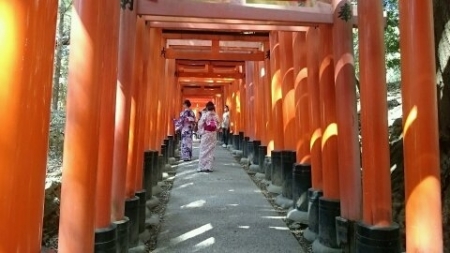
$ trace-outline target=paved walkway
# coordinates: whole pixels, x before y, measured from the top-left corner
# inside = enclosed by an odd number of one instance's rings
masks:
[[[297,241],[286,226],[282,219],[269,203],[259,189],[245,172],[235,161],[230,153],[218,145],[216,149],[215,171],[211,173],[196,173],[197,161],[183,164],[179,166],[167,208],[164,223],[158,239],[158,247],[154,252],[186,253],[190,252],[245,253],[299,253],[303,252]],[[198,149],[195,148],[194,157],[198,157]]]

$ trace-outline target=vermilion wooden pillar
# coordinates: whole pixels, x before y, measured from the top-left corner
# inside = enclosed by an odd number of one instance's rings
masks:
[[[320,60],[319,80],[321,127],[323,132],[321,140],[322,165],[323,181],[323,196],[328,199],[332,199],[336,200],[340,199],[339,177],[338,155],[337,148],[337,140],[336,107],[336,103],[334,79],[333,42],[332,31],[332,27],[327,25],[322,25],[320,28],[320,50],[319,54]]]
[[[240,85],[236,83],[238,82],[232,82],[228,88],[230,100],[230,105],[229,103],[230,109],[230,131],[232,132],[236,132],[236,129],[237,121],[240,117],[240,113],[237,107],[237,98],[236,98],[238,95],[236,91],[237,89],[235,88],[239,86]]]
[[[283,116],[282,103],[282,79],[280,71],[280,50],[278,40],[278,36],[277,32],[270,32],[270,57],[271,81],[271,88],[272,114],[274,150],[283,150],[284,148]]]
[[[163,116],[164,110],[163,106],[163,102],[165,99],[165,87],[164,83],[165,65],[165,59],[160,56],[157,58],[157,64],[154,65],[158,72],[154,72],[157,77],[158,82],[156,83],[159,87],[158,88],[158,94],[156,98],[157,104],[157,111],[155,120],[156,128],[156,141],[155,145],[158,151],[159,150],[163,141],[163,135],[164,129]],[[161,49],[165,46],[164,40],[161,36],[159,42],[156,46]]]
[[[99,32],[102,26],[98,17],[99,13],[100,3],[91,1],[77,0],[74,4],[74,8],[71,35],[71,51],[69,63],[69,80],[67,97],[67,117],[65,133],[63,169],[59,231],[59,242],[58,251],[63,253],[76,252],[93,252],[94,244],[96,184],[98,160],[99,137],[99,126],[101,87],[99,83],[101,74],[100,70],[100,54],[101,48]]]
[[[112,198],[111,194],[112,186],[112,174],[114,150],[114,128],[115,114],[116,94],[117,74],[118,52],[119,20],[120,6],[107,0],[102,0],[101,6],[104,6],[100,10],[102,13],[100,18],[108,18],[104,23],[104,27],[100,28],[100,41],[109,41],[106,44],[101,46],[102,50],[101,61],[103,67],[99,70],[103,74],[99,81],[101,88],[101,115],[100,120],[98,169],[97,176],[95,223],[97,229],[109,228],[111,221],[111,208]]]
[[[318,190],[322,190],[323,186],[322,177],[321,141],[322,131],[320,117],[319,76],[319,32],[318,28],[312,27],[308,29],[306,36],[306,45],[307,49],[306,53],[307,59],[306,63],[308,76],[307,81],[310,113],[309,116],[309,127],[308,131],[304,131],[309,135],[305,138],[310,140],[310,145],[309,143],[311,157],[312,175],[312,188]],[[304,118],[301,118],[301,122]]]
[[[134,60],[134,73],[133,84],[131,88],[131,92],[130,117],[128,153],[127,168],[126,197],[131,198],[135,196],[137,179],[137,172],[136,168],[137,162],[139,135],[139,125],[140,121],[139,116],[140,110],[139,106],[141,102],[140,96],[143,92],[142,88],[143,82],[142,83],[143,63],[143,42],[145,22],[142,17],[137,18],[135,43]]]
[[[259,61],[261,62],[257,62],[257,67],[259,80],[257,88],[258,90],[258,94],[257,99],[256,97],[258,103],[257,107],[259,111],[258,112],[258,116],[259,118],[257,124],[259,128],[260,137],[258,138],[260,139],[263,146],[267,146],[268,144],[266,127],[267,115],[265,108],[266,103],[265,100],[266,84],[264,64],[264,61]],[[267,154],[261,154],[265,156]]]
[[[166,138],[168,134],[168,122],[169,104],[169,100],[171,89],[170,84],[171,78],[169,74],[169,73],[171,66],[171,61],[173,60],[165,60],[164,63],[164,71],[163,80],[164,96],[162,102],[162,116],[163,114],[162,123],[162,128],[163,126],[162,135],[162,144]]]
[[[116,99],[115,141],[114,144],[114,160],[113,167],[112,214],[113,220],[118,221],[123,220],[124,216],[125,206],[126,187],[127,165],[128,146],[130,121],[131,93],[133,84],[134,55],[136,32],[136,21],[137,19],[135,9],[131,10],[127,7],[121,9],[120,15],[119,42],[118,75]]]
[[[306,32],[295,32],[293,39],[294,61],[295,85],[295,102],[296,118],[298,122],[298,127],[299,137],[296,144],[297,158],[297,162],[302,163],[310,163],[310,131],[309,133],[310,125],[310,106],[308,90],[308,78],[307,59],[306,54],[307,50],[306,41]]]
[[[264,50],[268,53],[268,56],[263,63],[264,71],[264,83],[263,81],[264,89],[264,103],[265,125],[266,141],[265,145],[267,145],[267,155],[271,155],[271,151],[274,150],[274,140],[273,142],[274,136],[273,132],[272,111],[272,102],[271,81],[272,79],[270,65],[271,65],[270,54],[270,43],[265,41],[264,46]]]
[[[338,130],[338,143],[340,192],[341,196],[341,214],[343,218],[353,221],[358,221],[361,217],[361,173],[360,156],[358,136],[358,124],[356,108],[356,95],[353,48],[352,22],[348,22],[338,17],[342,5],[349,2],[345,0],[333,0],[332,2],[334,13],[333,38],[334,47],[333,47],[335,70],[336,113],[336,118]]]
[[[150,51],[149,78],[149,98],[150,122],[150,148],[153,150],[159,150],[159,145],[158,141],[159,137],[157,131],[158,108],[158,104],[159,90],[161,85],[159,82],[159,67],[161,63],[160,58],[160,52],[161,30],[157,28],[150,28]]]
[[[174,129],[173,118],[175,118],[174,112],[173,107],[174,109],[174,99],[176,79],[175,76],[176,67],[176,63],[174,59],[169,59],[171,60],[167,60],[167,74],[166,72],[167,78],[166,87],[168,92],[167,93],[167,107],[166,114],[167,136],[169,135],[173,135]]]
[[[237,102],[236,100],[237,105],[236,107],[238,111],[239,115],[239,117],[237,120],[237,125],[234,134],[238,134],[240,132],[245,132],[248,136],[249,132],[247,129],[248,125],[247,119],[247,115],[246,114],[248,109],[248,105],[246,100],[247,98],[247,94],[246,96],[248,84],[247,85],[246,80],[241,79],[236,81],[237,97]],[[245,66],[244,69],[246,69]]]
[[[254,62],[252,62],[248,61],[247,63],[246,61],[246,71],[245,94],[245,100],[240,99],[242,104],[246,103],[245,104],[245,111],[243,112],[245,125],[244,132],[246,132],[250,139],[254,140],[255,139],[254,122],[253,111],[254,95],[253,97],[254,91]]]
[[[285,149],[296,151],[296,144],[298,136],[297,122],[295,112],[295,100],[294,77],[294,73],[293,47],[292,32],[278,32],[280,57],[280,74],[282,85],[281,83],[283,118],[284,148]]]
[[[407,252],[443,252],[442,231],[440,172],[440,167],[436,87],[436,76],[433,25],[433,2],[429,0],[412,0],[408,1],[402,0],[399,3],[400,16],[401,48],[402,56],[401,60],[402,76],[403,117],[404,157],[405,166],[406,216]]]
[[[0,39],[0,66],[1,70],[0,75],[0,120],[1,124],[0,133],[0,191],[2,195],[0,199],[0,232],[1,236],[0,251],[5,252],[20,252],[29,253],[40,252],[41,244],[45,181],[50,113],[54,49],[55,41],[56,20],[58,5],[57,1],[2,1],[0,5],[0,22],[1,26]]]
[[[135,156],[136,162],[135,164],[136,168],[136,185],[135,187],[136,191],[140,191],[140,195],[142,198],[142,191],[145,190],[145,185],[143,185],[144,170],[143,169],[144,157],[143,155],[145,150],[148,150],[146,137],[148,133],[147,124],[148,124],[147,119],[148,112],[147,103],[148,102],[147,91],[149,85],[148,80],[149,50],[150,52],[149,41],[149,27],[144,23],[142,30],[143,35],[142,48],[142,70],[140,74],[141,82],[140,80],[141,86],[139,90],[139,101],[137,119],[138,126],[137,143],[137,151]]]
[[[361,111],[362,151],[363,155],[362,159],[363,171],[363,221],[368,225],[374,225],[378,227],[385,227],[390,225],[392,221],[391,187],[389,153],[387,111],[387,100],[384,40],[384,33],[383,10],[382,2],[374,1],[358,1],[359,41],[360,55],[360,83]]]
[[[151,130],[150,132],[151,109],[150,105],[151,101],[151,95],[150,97],[151,87],[150,76],[151,70],[150,72],[151,51],[150,46],[151,48],[150,26],[147,22],[144,31],[144,49],[143,53],[145,58],[144,59],[144,69],[143,80],[146,84],[145,89],[145,93],[144,108],[145,106],[142,125],[144,133],[144,137],[143,139],[144,143],[143,150],[150,150],[150,138]]]
[[[262,115],[261,116],[260,107],[260,101],[261,103],[259,96],[260,96],[259,91],[260,86],[259,69],[259,63],[255,61],[256,62],[253,62],[253,96],[252,103],[253,101],[253,108],[250,113],[251,119],[254,123],[253,126],[254,130],[255,140],[261,140],[261,127],[264,126],[260,124]]]

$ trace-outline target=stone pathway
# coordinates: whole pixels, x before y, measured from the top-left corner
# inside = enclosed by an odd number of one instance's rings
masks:
[[[302,249],[279,215],[268,202],[259,189],[235,160],[230,152],[217,145],[216,152],[215,171],[211,173],[196,173],[197,160],[179,166],[167,208],[163,226],[162,226],[158,240],[158,248],[152,252],[182,253],[192,252],[243,253],[303,253]],[[198,149],[194,148],[194,157],[198,157]]]

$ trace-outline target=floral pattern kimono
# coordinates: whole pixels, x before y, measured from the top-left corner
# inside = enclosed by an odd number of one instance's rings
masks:
[[[180,117],[175,122],[175,127],[176,131],[181,131],[181,150],[180,155],[182,160],[187,161],[191,160],[192,158],[192,141],[193,129],[195,121],[195,113],[190,109],[185,109],[184,111],[180,113]]]
[[[214,151],[216,146],[217,138],[217,132],[219,129],[219,120],[215,112],[210,111],[204,113],[198,123],[199,133],[200,131],[201,137],[200,149],[199,158],[199,166],[197,171],[202,172],[210,172],[213,170],[212,166],[214,159]],[[215,131],[209,131],[205,130],[205,123],[214,120],[218,129]]]

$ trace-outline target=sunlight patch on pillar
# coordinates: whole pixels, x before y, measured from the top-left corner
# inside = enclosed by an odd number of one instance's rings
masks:
[[[439,218],[433,219],[439,223],[435,224],[430,224],[430,220],[425,217],[428,217],[438,215],[440,218],[441,210],[431,210],[430,206],[436,207],[435,203],[440,202],[440,194],[441,188],[439,179],[433,176],[424,176],[421,181],[416,184],[409,196],[406,196],[406,221],[411,223],[407,226],[408,239],[413,241],[417,249],[426,249],[429,244],[435,240],[434,236],[436,235],[435,229],[442,228],[442,223]],[[408,213],[413,213],[414,218],[408,218]],[[427,208],[427,203],[433,203]]]
[[[338,75],[339,77],[340,72],[346,65],[350,65],[353,66],[354,64],[354,59],[352,54],[350,53],[344,53],[340,59],[336,62],[335,73],[335,79]]]
[[[273,78],[272,79],[272,102],[275,102],[281,99],[282,99],[281,79],[280,77],[281,73],[279,68],[274,74]]]
[[[407,137],[406,136],[406,135],[409,129],[413,123],[414,123],[418,116],[418,111],[417,106],[413,106],[406,119],[403,131],[403,136]]]
[[[17,45],[21,39],[17,38],[19,33],[18,28],[22,25],[17,23],[17,13],[23,10],[15,10],[8,1],[0,2],[0,32],[1,50],[0,65],[2,68],[2,72],[7,73],[13,73],[16,66],[19,62],[12,62],[20,57],[14,57],[21,53],[17,49],[21,46]],[[0,78],[2,87],[0,90],[0,97],[4,102],[9,93],[9,88],[16,88],[16,86],[9,85],[4,79],[3,75],[0,74]]]
[[[321,128],[317,128],[313,133],[311,137],[310,144],[310,149],[312,149],[316,142],[319,141],[322,136],[322,132]]]
[[[322,146],[321,144],[322,149],[322,151],[327,142],[331,137],[339,135],[338,134],[338,130],[337,125],[336,123],[332,123],[328,125],[325,130],[322,137]]]
[[[265,66],[264,68],[263,66],[260,70],[260,76],[261,78],[266,76]]]
[[[239,228],[244,229],[248,229],[251,227],[249,226],[238,226]]]

